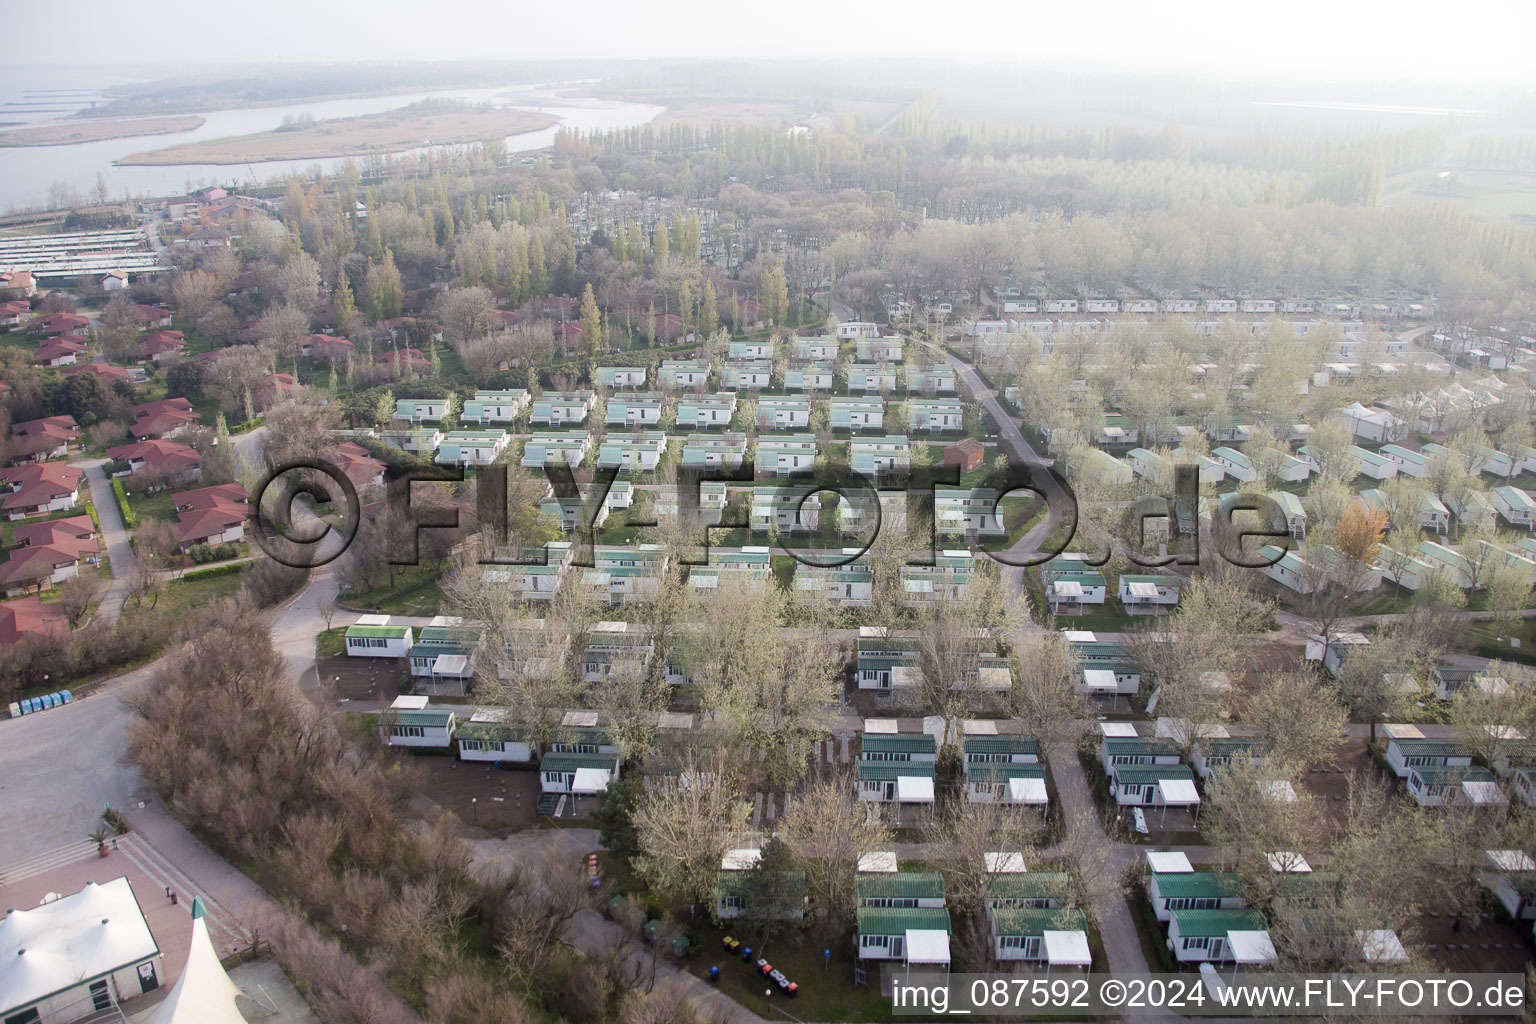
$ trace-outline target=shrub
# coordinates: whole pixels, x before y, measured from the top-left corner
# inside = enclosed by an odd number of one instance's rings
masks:
[[[216,566],[211,568],[186,572],[181,577],[182,581],[191,580],[201,580],[237,574],[248,567],[245,563]]]
[[[136,517],[128,505],[126,493],[120,478],[113,478],[111,482],[112,488],[125,528],[131,530],[137,526]]]

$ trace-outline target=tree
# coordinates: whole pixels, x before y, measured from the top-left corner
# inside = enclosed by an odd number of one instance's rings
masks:
[[[482,337],[490,331],[492,314],[494,309],[491,293],[485,288],[477,286],[448,290],[437,302],[437,316],[451,341],[463,342]]]
[[[314,258],[301,251],[291,254],[283,263],[274,276],[273,285],[275,293],[274,305],[295,307],[307,316],[318,305],[319,297],[320,273],[319,267]]]
[[[1025,734],[1034,737],[1044,747],[1057,742],[1075,739],[1087,714],[1086,696],[1078,691],[1079,665],[1063,633],[1052,631],[1031,632],[1029,644],[1015,652],[1017,668],[1013,684],[1003,697],[1008,713],[1018,720]]]
[[[271,310],[261,321],[258,329],[261,345],[278,357],[287,360],[294,360],[309,337],[309,315],[298,306],[284,305]]]
[[[782,264],[775,261],[763,275],[760,286],[760,294],[765,316],[775,325],[783,324],[788,313],[789,304],[787,282]]]
[[[166,372],[166,397],[184,397],[194,401],[201,399],[209,381],[209,374],[205,364],[195,359],[185,358],[176,361]]]
[[[631,773],[609,783],[604,795],[602,804],[593,816],[603,848],[617,856],[631,859],[640,852],[639,837],[633,819],[644,793],[643,781],[640,775]]]
[[[602,349],[602,318],[596,302],[591,284],[585,286],[580,308],[580,318],[583,343],[588,355],[594,355]]]
[[[787,845],[779,837],[771,837],[763,844],[758,861],[740,875],[739,887],[744,906],[738,920],[746,933],[754,937],[756,948],[765,948],[771,940],[801,925],[793,913],[803,905],[805,890],[805,874],[793,868]]]
[[[99,329],[103,350],[111,359],[125,360],[131,353],[140,332],[140,326],[136,312],[128,301],[119,293],[108,305],[99,318]]]
[[[1515,766],[1513,758],[1527,749],[1530,737],[1536,736],[1536,679],[1528,667],[1496,661],[1489,663],[1481,673],[1462,687],[1451,702],[1450,719],[1458,738],[1482,761],[1501,773]]]
[[[797,863],[807,874],[807,893],[814,913],[827,933],[842,934],[855,908],[857,861],[862,854],[881,850],[894,836],[880,815],[868,813],[868,805],[857,797],[857,783],[850,772],[843,771],[812,781],[797,795],[779,824],[779,833]]]
[[[370,265],[366,275],[364,305],[366,315],[371,322],[392,318],[400,315],[403,299],[401,277],[391,250],[385,249],[381,263]]]
[[[1388,525],[1388,516],[1386,510],[1376,505],[1355,501],[1345,510],[1334,530],[1334,546],[1345,561],[1345,571],[1353,577],[1369,572],[1376,563],[1381,549],[1381,542]]]
[[[1323,685],[1310,673],[1287,671],[1268,676],[1249,694],[1243,713],[1243,721],[1253,728],[1275,762],[1303,771],[1333,763],[1347,717],[1345,710],[1330,687]]]
[[[1530,600],[1531,588],[1529,573],[1514,565],[1498,564],[1488,577],[1485,586],[1488,610],[1496,628],[1512,632],[1522,620],[1522,612]]]
[[[107,414],[111,399],[101,379],[92,374],[79,373],[66,376],[55,390],[50,401],[50,407],[55,415],[65,414],[70,415],[82,426],[89,426],[103,419]]]
[[[720,322],[718,310],[716,291],[712,280],[706,278],[703,286],[699,316],[699,331],[706,336],[712,335],[719,326]]]
[[[721,859],[735,836],[746,828],[752,807],[736,790],[732,756],[722,751],[707,761],[696,761],[691,755],[677,777],[651,789],[641,801],[633,819],[641,852],[634,864],[651,889],[665,898],[685,900],[692,906],[712,896]]]

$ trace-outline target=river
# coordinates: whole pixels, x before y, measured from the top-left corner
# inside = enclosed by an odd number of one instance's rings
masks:
[[[98,173],[105,179],[110,196],[176,194],[205,185],[257,183],[292,172],[306,173],[318,166],[331,171],[344,162],[340,159],[257,162],[239,165],[116,166],[114,161],[132,153],[183,143],[271,130],[281,125],[285,118],[308,114],[318,120],[382,112],[430,98],[450,98],[479,103],[491,101],[557,116],[562,127],[584,132],[637,126],[653,120],[666,108],[632,102],[556,96],[565,86],[523,84],[317,101],[286,105],[205,112],[205,124],[191,131],[63,146],[0,149],[0,209],[16,209],[44,203],[51,185],[61,181],[87,195],[96,187]],[[36,76],[28,75],[26,88],[100,88],[122,78],[103,81],[101,76],[72,76],[56,73],[40,84]],[[509,152],[529,152],[552,145],[557,127],[507,137]],[[19,100],[17,80],[8,75],[0,77],[0,100]],[[31,125],[51,123],[34,115],[4,117]]]

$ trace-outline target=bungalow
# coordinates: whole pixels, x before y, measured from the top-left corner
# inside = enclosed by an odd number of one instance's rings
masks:
[[[930,566],[904,565],[899,570],[904,605],[908,607],[924,607],[936,603],[963,599],[974,572],[975,556],[967,549],[947,549],[934,556],[934,564]]]
[[[78,357],[88,352],[88,344],[84,337],[72,335],[64,335],[42,340],[34,352],[32,361],[36,364],[49,367],[71,366],[76,364]]]
[[[986,879],[984,901],[987,914],[1000,910],[1042,910],[1059,909],[1077,899],[1071,874],[1061,871],[1016,871],[1012,872],[988,872],[992,876]]]
[[[971,540],[981,537],[1001,537],[1005,532],[1002,517],[997,510],[999,499],[997,491],[989,488],[956,488],[934,487],[934,519],[936,532],[945,537],[961,536]]]
[[[8,519],[17,520],[75,508],[83,474],[82,470],[63,462],[43,462],[29,464],[0,471],[0,507]]]
[[[379,738],[390,746],[409,746],[413,748],[452,749],[453,737],[458,720],[452,708],[433,708],[427,698],[413,695],[399,695],[392,704],[379,715]]]
[[[1379,450],[1379,455],[1396,464],[1398,472],[1416,478],[1422,478],[1427,475],[1429,459],[1424,453],[1411,450],[1395,444],[1385,444]]]
[[[348,627],[345,633],[345,647],[349,657],[385,657],[404,658],[408,656],[413,640],[413,628],[407,625],[389,625],[389,616],[379,615],[368,615],[361,618],[358,623]]]
[[[27,270],[11,270],[0,272],[0,298],[17,301],[29,298],[35,295],[37,290],[36,279],[33,273]]]
[[[1166,923],[1175,911],[1194,910],[1241,909],[1247,905],[1243,887],[1239,876],[1232,872],[1192,871],[1166,873],[1152,871],[1147,878],[1147,895],[1158,921]]]
[[[994,955],[998,961],[1044,961],[1049,969],[1072,967],[1086,972],[1091,966],[1091,954],[1087,936],[1087,921],[1082,911],[1075,909],[1040,910],[1018,909],[1000,909],[988,914]]]
[[[1402,588],[1413,591],[1418,590],[1431,575],[1441,570],[1407,552],[1383,545],[1377,560],[1376,566],[1384,580],[1390,581]]]
[[[665,402],[661,395],[653,393],[628,393],[612,396],[607,404],[604,422],[606,426],[622,426],[630,429],[659,425]]]
[[[596,370],[596,384],[601,387],[616,388],[645,387],[648,377],[648,370],[642,366],[598,366]]]
[[[1483,882],[1514,921],[1536,921],[1536,860],[1522,849],[1484,850],[1494,870],[1491,877],[1484,876]]]
[[[756,442],[755,470],[759,476],[780,477],[808,474],[813,470],[817,449],[815,435],[808,433],[779,435],[761,435]]]
[[[748,909],[748,900],[752,895],[748,869],[739,867],[717,871],[715,887],[715,918],[723,922],[738,917]],[[797,920],[804,917],[806,881],[805,872],[797,870],[784,870],[774,892],[774,905],[771,909],[772,916],[777,919]],[[761,851],[753,850],[749,852],[760,855]]]
[[[610,783],[618,778],[622,759],[616,754],[597,754],[551,753],[543,756],[540,761],[541,793],[566,794],[574,797],[595,795],[606,791]]]
[[[1349,656],[1349,652],[1370,646],[1370,639],[1360,632],[1349,631],[1337,631],[1326,637],[1319,634],[1306,635],[1304,658],[1309,661],[1319,661],[1330,673],[1337,675],[1344,662]]]
[[[1493,505],[1483,491],[1473,490],[1465,491],[1459,490],[1446,496],[1446,507],[1457,516],[1463,526],[1475,529],[1494,520],[1496,513]]]
[[[915,761],[889,761],[862,759],[856,764],[860,799],[868,802],[893,803],[900,808],[906,806],[931,809],[934,803],[935,769],[933,762]]]
[[[1469,765],[1420,765],[1407,768],[1406,787],[1409,794],[1420,807],[1456,806],[1502,806],[1508,802],[1491,771],[1481,766]]]
[[[797,565],[794,580],[794,588],[797,592],[816,593],[844,607],[863,607],[870,603],[874,579],[874,571],[866,565],[855,561],[837,566],[815,566],[803,564]],[[856,553],[863,549],[850,549]]]
[[[607,435],[599,446],[598,467],[617,467],[630,472],[648,471],[655,469],[661,457],[666,451],[667,440],[665,434],[640,432],[631,434],[617,433]]]
[[[1179,963],[1232,962],[1245,966],[1272,962],[1276,955],[1265,917],[1258,910],[1246,909],[1190,909],[1170,911],[1168,926],[1168,943]]]
[[[1477,447],[1474,460],[1478,473],[1506,480],[1516,474],[1515,459],[1507,453],[1487,447]]]
[[[1268,752],[1268,746],[1257,738],[1220,735],[1202,735],[1195,740],[1190,759],[1196,773],[1203,779],[1209,779],[1215,770],[1228,766],[1238,757],[1247,757],[1255,761],[1262,761]]]
[[[1429,541],[1420,541],[1415,550],[1417,559],[1426,564],[1433,570],[1447,574],[1464,590],[1472,586],[1474,577],[1473,567],[1460,553],[1444,545]]]
[[[239,482],[205,487],[173,494],[171,499],[179,519],[172,529],[183,553],[200,543],[214,544],[238,542],[244,538],[244,521],[251,514],[245,489]]]
[[[1418,768],[1470,767],[1472,763],[1472,750],[1456,740],[1426,738],[1421,735],[1404,734],[1409,730],[1399,726],[1388,728],[1388,740],[1385,753],[1388,764],[1399,778],[1407,778],[1410,772]]]
[[[71,415],[64,414],[11,424],[9,450],[11,463],[38,462],[62,457],[66,454],[70,442],[78,440],[81,435],[78,425]]]
[[[1111,792],[1117,803],[1123,806],[1155,806],[1168,807],[1194,808],[1199,805],[1200,799],[1191,768],[1182,764],[1159,764],[1145,767],[1122,767],[1117,770],[1111,782]]]
[[[462,423],[483,426],[493,423],[510,423],[529,407],[530,401],[529,392],[523,388],[500,391],[477,390],[473,398],[464,402],[459,418]]]
[[[562,462],[574,469],[580,465],[590,449],[590,436],[585,432],[535,432],[525,444],[519,465],[529,468],[536,468],[552,462]]]
[[[546,392],[531,401],[530,424],[558,426],[583,422],[596,405],[596,395],[590,391]]]
[[[473,657],[482,635],[482,629],[462,624],[460,620],[441,616],[434,619],[432,624],[422,628],[408,651],[409,670],[417,691],[443,695],[464,696],[474,675]]]
[[[1252,481],[1256,475],[1253,462],[1243,453],[1232,448],[1223,446],[1211,450],[1210,458],[1220,466],[1225,474],[1243,482]]]
[[[870,322],[847,321],[838,323],[835,329],[837,340],[873,339],[879,337],[879,328],[877,324]]]
[[[594,549],[594,568],[582,570],[581,583],[612,606],[653,598],[658,593],[669,560],[661,545],[641,544],[634,546],[599,546]]]
[[[896,960],[910,965],[942,965],[947,968],[950,963],[949,943],[951,931],[948,909],[939,908],[885,908],[871,907],[857,909],[858,957],[862,960]]]
[[[1159,608],[1176,606],[1179,601],[1181,582],[1178,577],[1155,574],[1122,574],[1118,580],[1118,598],[1128,614],[1155,614]]]
[[[681,462],[683,466],[736,468],[742,465],[747,447],[746,435],[742,433],[726,433],[715,436],[701,436],[688,438],[683,445]]]
[[[1379,444],[1393,440],[1403,425],[1401,421],[1385,410],[1368,408],[1357,401],[1338,412],[1345,419],[1354,435],[1370,442]]]
[[[1122,769],[1135,768],[1180,766],[1181,752],[1177,743],[1167,737],[1115,736],[1102,736],[1100,743],[1100,763],[1107,777],[1113,780]]]
[[[591,483],[579,486],[577,495],[563,497],[548,492],[539,504],[544,515],[566,532],[573,532],[584,526],[596,529],[602,526],[614,509],[627,508],[633,503],[634,487],[630,480],[615,480],[601,496],[597,484]]]
[[[694,359],[690,360],[666,360],[661,363],[658,373],[658,382],[664,386],[674,389],[689,389],[707,384],[710,373],[709,364],[703,360]]]
[[[856,907],[862,908],[910,909],[915,908],[943,908],[945,904],[945,889],[942,875],[935,871],[920,872],[896,871],[892,872],[867,872],[856,875]]]
[[[852,440],[849,445],[851,467],[854,472],[877,478],[892,473],[902,473],[910,468],[910,444],[906,435],[887,435],[882,437]]]
[[[848,370],[848,390],[852,392],[860,392],[868,394],[879,393],[893,390],[897,387],[898,371],[894,364],[885,363],[869,365],[853,365]]]
[[[880,398],[833,397],[828,400],[829,412],[829,424],[832,429],[855,431],[884,429],[885,402]]]
[[[186,342],[182,332],[178,330],[161,330],[149,334],[140,339],[133,351],[134,362],[152,361],[158,363],[171,356],[181,354],[185,350]]]
[[[7,559],[0,567],[0,587],[8,597],[45,589],[78,575],[80,560],[96,563],[99,549],[95,539],[93,523],[89,516],[84,515],[17,526],[15,530],[16,545],[7,554]]]
[[[771,361],[774,357],[774,343],[768,339],[733,341],[728,344],[727,359],[736,360]]]
[[[394,419],[416,424],[441,421],[447,413],[449,399],[443,398],[431,399],[398,399],[395,404]]]
[[[455,737],[460,761],[489,762],[499,764],[531,764],[537,749],[531,737],[531,731],[525,724],[511,720],[507,708],[484,708],[473,711],[469,719],[459,724]]]
[[[1258,464],[1264,466],[1278,481],[1295,483],[1308,481],[1313,468],[1304,460],[1278,449],[1259,447],[1254,451],[1259,460]]]
[[[862,337],[855,340],[855,363],[876,364],[898,363],[903,361],[903,340],[898,337]]]
[[[1135,474],[1161,487],[1169,485],[1173,482],[1173,469],[1170,461],[1164,454],[1144,448],[1138,447],[1126,452],[1124,458]]]
[[[711,548],[707,565],[690,567],[687,578],[696,591],[716,591],[722,584],[744,586],[757,590],[763,590],[773,578],[770,549],[764,546],[747,546],[735,551]]]
[[[112,475],[127,475],[145,471],[163,478],[195,478],[201,468],[201,457],[195,449],[189,445],[164,439],[157,439],[116,446],[107,450],[108,457],[117,463],[123,464],[127,468]]]
[[[404,451],[416,454],[434,453],[443,438],[443,432],[435,427],[425,429],[409,430],[380,430],[377,435],[382,442]]]
[[[438,464],[464,467],[488,465],[496,461],[505,450],[510,440],[510,434],[498,429],[481,431],[452,431],[444,434],[433,461]]]
[[[796,361],[829,361],[837,358],[838,350],[838,340],[830,336],[819,336],[815,337],[792,339],[790,356]]]
[[[1437,497],[1427,491],[1422,491],[1419,514],[1419,523],[1422,528],[1432,530],[1442,535],[1449,531],[1450,511]],[[1361,492],[1358,496],[1361,501],[1369,505],[1385,508],[1387,503],[1385,495],[1381,490],[1372,488]]]
[[[831,362],[805,362],[792,364],[785,371],[785,389],[791,391],[829,391],[835,386],[836,369]]]
[[[586,646],[582,656],[583,682],[601,682],[614,676],[643,675],[654,651],[654,642],[646,629],[640,625],[619,621],[603,621],[595,624],[588,630]]]
[[[808,427],[810,422],[811,406],[809,398],[798,396],[765,395],[758,398],[755,423],[759,429],[787,429]]]
[[[30,333],[46,335],[75,334],[90,330],[91,322],[85,317],[69,313],[54,313],[40,316],[29,322],[28,329]]]
[[[904,369],[905,385],[909,394],[955,393],[957,389],[957,381],[955,371],[947,365],[939,364],[925,367],[910,363]]]
[[[964,430],[964,407],[958,399],[926,398],[911,398],[906,401],[908,430],[934,432]]]
[[[1396,475],[1398,463],[1355,445],[1351,445],[1348,449],[1349,454],[1353,458],[1357,474],[1380,480],[1390,479]]]
[[[1536,504],[1527,492],[1518,488],[1506,485],[1493,488],[1491,495],[1492,502],[1498,514],[1512,526],[1532,529],[1536,522]]]
[[[737,399],[733,393],[718,393],[713,395],[695,396],[685,396],[679,399],[676,420],[676,427],[691,429],[704,429],[716,427],[728,427],[735,414]]]
[[[720,387],[727,390],[759,390],[772,386],[773,363],[766,361],[727,361],[722,368],[720,378]]]
[[[179,436],[191,425],[199,421],[200,415],[193,408],[188,399],[179,397],[131,406],[130,413],[132,418],[128,428],[130,435],[139,440],[154,438]]]

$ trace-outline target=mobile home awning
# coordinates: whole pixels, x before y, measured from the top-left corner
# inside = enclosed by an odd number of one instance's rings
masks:
[[[440,655],[433,660],[431,670],[434,675],[461,678],[471,675],[468,659],[465,655],[454,654],[452,655]]]
[[[935,929],[910,929],[905,932],[905,942],[907,951],[906,962],[910,964],[942,964],[947,965],[951,962],[950,951],[950,937],[947,931]]]
[[[1081,597],[1085,593],[1081,584],[1076,581],[1058,580],[1053,583],[1053,593],[1057,598],[1070,597]]]
[[[608,770],[593,768],[577,768],[571,787],[572,794],[593,794],[603,792],[607,789],[610,777]]]
[[[1276,951],[1267,931],[1241,930],[1227,932],[1227,941],[1234,960],[1239,964],[1260,964],[1270,962],[1276,959]]]
[[[1408,959],[1406,951],[1395,931],[1388,929],[1356,931],[1356,937],[1361,946],[1363,958],[1368,962],[1380,962],[1403,961]]]
[[[1118,682],[1114,671],[1103,669],[1088,669],[1083,671],[1084,685],[1089,691],[1117,692],[1118,688]]]
[[[898,776],[897,781],[897,792],[898,800],[902,802],[921,802],[932,803],[934,799],[934,782],[932,778],[905,776]]]
[[[1186,806],[1200,804],[1200,798],[1194,782],[1186,779],[1165,779],[1158,782],[1157,787],[1163,803],[1172,806]]]
[[[1091,967],[1091,955],[1086,934],[1082,931],[1048,931],[1043,932],[1043,940],[1047,962],[1051,965],[1074,966]]]
[[[1045,779],[1038,778],[1014,778],[1009,780],[1009,794],[1011,803],[1033,805],[1045,805],[1048,801]]]
[[[1127,584],[1129,596],[1140,598],[1152,598],[1156,597],[1158,593],[1156,585],[1150,582],[1131,582]]]

